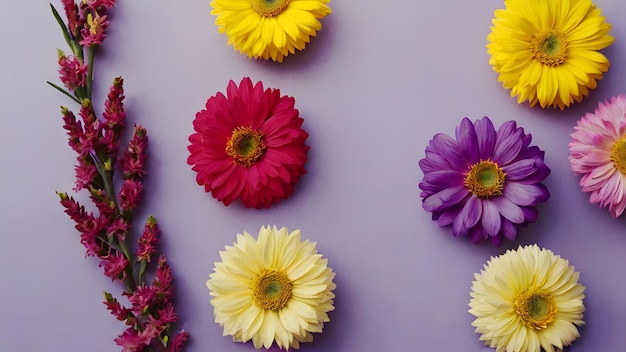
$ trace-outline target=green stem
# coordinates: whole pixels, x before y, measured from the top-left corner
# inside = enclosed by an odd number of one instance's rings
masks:
[[[90,46],[88,50],[88,66],[87,87],[87,94],[89,99],[91,99],[92,95],[92,89],[93,73],[94,65],[95,51],[93,46]]]

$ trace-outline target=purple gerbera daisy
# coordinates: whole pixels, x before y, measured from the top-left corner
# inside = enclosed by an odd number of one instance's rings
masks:
[[[492,122],[487,116],[473,123],[467,118],[463,119],[455,132],[456,139],[441,133],[434,136],[425,150],[425,158],[420,160],[419,165],[425,176],[419,185],[424,209],[433,213],[433,220],[437,220],[440,226],[452,225],[452,231],[455,236],[469,235],[472,242],[477,243],[489,237],[494,245],[499,245],[504,237],[512,241],[517,236],[517,226],[527,224],[536,220],[537,216],[536,204],[549,199],[549,191],[540,182],[549,175],[550,169],[544,164],[544,152],[535,146],[529,146],[533,136],[524,133],[523,128],[518,128],[515,121],[507,121],[496,131]]]

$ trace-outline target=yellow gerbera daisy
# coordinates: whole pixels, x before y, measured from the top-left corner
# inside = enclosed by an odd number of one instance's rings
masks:
[[[571,344],[580,335],[575,325],[583,325],[583,308],[584,286],[578,283],[579,275],[569,263],[549,250],[532,245],[510,250],[500,256],[491,258],[480,274],[476,274],[472,287],[469,312],[477,317],[472,324],[481,335],[480,339],[498,352],[553,352]]]
[[[518,96],[518,104],[528,100],[532,108],[538,101],[542,108],[548,106],[563,109],[575,101],[580,102],[597,84],[609,67],[609,60],[597,50],[606,49],[615,39],[608,34],[611,27],[591,0],[505,0],[505,9],[496,10],[491,33],[488,36],[488,52],[491,56],[490,63],[495,71],[499,73],[498,81],[502,82],[504,87],[511,90],[511,96]]]
[[[295,53],[295,49],[302,50],[310,40],[322,26],[319,20],[333,12],[327,5],[330,0],[213,0],[210,4],[214,10],[210,13],[217,16],[215,23],[219,28],[219,32],[227,35],[229,44],[243,54],[247,54],[251,58],[271,59],[275,61],[282,62],[284,56]]]
[[[281,348],[299,348],[300,343],[313,341],[312,332],[322,332],[323,323],[330,321],[327,312],[334,310],[333,302],[335,285],[333,279],[335,275],[331,269],[327,267],[327,260],[317,253],[316,243],[301,240],[299,229],[290,233],[286,228],[262,227],[256,240],[246,232],[237,235],[237,242],[232,246],[226,246],[226,250],[220,252],[222,262],[216,262],[214,270],[206,284],[212,297],[211,303],[214,307],[215,321],[224,327],[224,335],[232,335],[234,341],[246,342],[252,339],[255,348],[270,348],[274,341]]]

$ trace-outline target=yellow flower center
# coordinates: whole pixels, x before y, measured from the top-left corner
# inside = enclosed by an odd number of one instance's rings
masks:
[[[248,167],[256,163],[261,157],[266,150],[266,146],[263,140],[263,135],[259,132],[255,131],[248,127],[238,127],[233,130],[231,137],[226,144],[226,154],[233,158],[234,162],[243,166]]]
[[[530,46],[532,57],[541,63],[545,65],[554,67],[561,64],[565,61],[567,45],[564,35],[556,31],[550,30],[536,35],[531,41]]]
[[[258,13],[262,16],[267,17],[272,17],[277,15],[284,11],[288,5],[291,0],[252,0],[252,8]]]
[[[619,140],[614,144],[610,157],[610,159],[614,162],[615,166],[621,173],[626,175],[626,137]]]
[[[292,295],[293,285],[285,273],[281,271],[265,269],[263,273],[255,278],[253,285],[253,295],[257,306],[263,309],[276,311],[284,307],[288,302]]]
[[[557,308],[551,295],[544,293],[529,291],[525,291],[518,295],[514,300],[513,304],[515,311],[523,322],[529,327],[538,330],[546,328],[554,319],[557,312]]]
[[[473,165],[465,177],[464,184],[472,193],[480,198],[489,198],[502,195],[506,173],[495,163],[490,161],[482,161]]]

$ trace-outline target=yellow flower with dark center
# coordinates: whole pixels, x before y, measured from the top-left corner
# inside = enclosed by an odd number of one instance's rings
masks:
[[[251,58],[260,58],[282,62],[284,57],[304,48],[322,27],[320,20],[332,12],[328,4],[330,0],[213,0],[210,4],[214,10],[210,13],[217,16],[215,23],[219,27],[219,32],[227,35],[229,45],[233,45],[235,49]]]
[[[313,338],[312,333],[321,333],[324,323],[329,321],[328,312],[334,310],[333,301],[335,296],[332,292],[336,287],[333,281],[335,274],[327,265],[327,260],[317,253],[316,244],[308,241],[301,241],[299,229],[290,233],[286,228],[262,227],[257,240],[246,232],[237,236],[237,242],[220,253],[222,261],[215,264],[214,271],[207,282],[212,298],[211,303],[214,307],[215,321],[224,327],[224,335],[231,335],[235,341],[245,342],[252,340],[255,348],[270,348],[274,342],[282,349],[299,348],[300,342],[310,342]]]
[[[488,52],[491,56],[490,63],[495,71],[499,73],[498,81],[502,82],[504,87],[511,90],[511,96],[517,96],[518,104],[528,100],[532,107],[539,103],[542,108],[548,106],[563,109],[575,101],[580,102],[597,84],[609,67],[609,61],[599,50],[606,48],[614,42],[614,38],[608,34],[611,27],[591,0],[505,0],[505,9],[496,10],[491,33],[488,36]]]
[[[584,287],[578,281],[579,275],[569,263],[549,250],[532,245],[508,251],[502,255],[491,259],[480,273],[476,275],[472,287],[469,312],[476,317],[472,324],[481,335],[480,340],[498,352],[553,352],[562,350],[580,336],[576,326],[584,325],[583,314],[585,308],[583,303]]]

